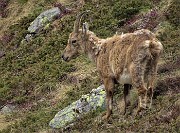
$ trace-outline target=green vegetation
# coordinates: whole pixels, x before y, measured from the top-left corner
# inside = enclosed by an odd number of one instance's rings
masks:
[[[179,20],[180,16],[180,1],[176,0],[173,0],[168,9],[166,16],[169,21],[176,26],[179,26],[180,24],[180,18]]]
[[[15,24],[11,25],[6,31],[2,40],[0,46],[6,53],[5,57],[0,58],[0,103],[5,104],[9,102],[15,104],[20,108],[19,112],[14,113],[10,116],[6,116],[8,121],[17,121],[2,131],[2,133],[17,132],[38,132],[44,130],[50,131],[48,125],[49,122],[60,109],[62,109],[74,101],[80,98],[81,95],[87,93],[92,89],[98,87],[100,84],[100,80],[95,70],[95,68],[84,55],[67,63],[61,60],[61,54],[66,45],[69,33],[72,31],[73,23],[75,19],[75,14],[76,13],[64,16],[61,20],[57,20],[50,25],[49,29],[44,30],[33,38],[31,42],[27,43],[25,42],[21,43],[21,41],[27,33],[27,29],[29,25],[45,8],[45,7],[55,3],[55,0],[49,1],[46,0],[37,2],[33,12],[22,18]],[[100,116],[102,115],[102,111],[92,112],[88,114],[80,120],[76,122],[78,123],[69,131],[74,132],[123,132],[127,131],[140,132],[178,132],[179,115],[177,115],[179,103],[179,82],[180,74],[178,63],[179,65],[180,51],[179,46],[180,40],[179,13],[174,13],[179,11],[178,3],[177,5],[178,0],[173,0],[172,4],[167,9],[166,18],[162,20],[158,37],[164,46],[164,52],[158,72],[158,79],[153,106],[153,109],[144,113],[142,119],[140,116],[133,119],[131,115],[125,117],[119,113],[120,108],[114,110],[112,125],[108,126],[105,122],[100,120]],[[155,7],[157,3],[161,3],[161,0],[147,0],[143,1],[139,0],[120,0],[112,1],[100,0],[98,1],[86,1],[85,5],[78,12],[85,10],[91,10],[92,14],[86,17],[84,21],[89,22],[90,28],[93,31],[99,36],[104,38],[105,37],[112,36],[119,28],[120,20],[131,20],[134,16],[143,12],[144,13]],[[54,102],[55,93],[59,91],[63,91],[63,89],[68,89],[59,100]],[[119,88],[115,97],[118,104],[118,99],[122,97],[122,92]],[[18,0],[21,4],[25,4],[29,0]],[[59,88],[59,84],[66,86]],[[79,76],[83,73],[83,77]],[[135,95],[131,97],[134,99]]]
[[[19,2],[17,3],[24,4],[28,2],[28,0],[27,0],[16,0]]]
[[[74,66],[70,63],[63,63],[60,56],[61,55],[61,51],[64,47],[65,42],[64,41],[65,39],[58,38],[58,34],[54,33],[49,33],[50,36],[54,36],[49,41],[45,40],[46,36],[47,35],[43,34],[32,41],[33,42],[27,43],[20,43],[20,39],[21,41],[25,35],[26,23],[25,24],[21,23],[21,30],[14,38],[10,43],[11,46],[14,46],[15,44],[20,44],[18,47],[17,49],[13,51],[9,51],[6,55],[6,57],[2,59],[1,60],[0,66],[2,75],[1,78],[1,84],[2,90],[1,95],[3,95],[6,97],[1,97],[2,100],[15,100],[14,102],[18,102],[14,98],[18,99],[22,99],[31,100],[26,97],[28,92],[29,93],[34,92],[35,88],[40,90],[44,88],[48,89],[49,88],[53,88],[53,84],[58,82],[59,79],[64,73],[71,72],[71,68]],[[18,29],[19,28],[14,26],[15,30],[14,31]],[[20,97],[22,98],[16,98],[18,97],[16,96]],[[5,88],[7,89],[2,89]]]
[[[134,15],[138,14],[140,12],[145,9],[147,9],[147,10],[152,8],[152,3],[150,0],[140,1],[134,0],[130,1],[126,0],[118,1],[120,0],[111,1],[107,1],[103,0],[93,4],[92,3],[91,1],[86,3],[86,4],[82,10],[91,10],[92,14],[89,16],[91,19],[92,23],[90,23],[90,29],[91,29],[99,36],[104,38],[112,35],[118,30],[118,26],[120,21],[124,19],[129,19]],[[96,8],[96,4],[98,5]],[[89,19],[86,20],[89,21]]]

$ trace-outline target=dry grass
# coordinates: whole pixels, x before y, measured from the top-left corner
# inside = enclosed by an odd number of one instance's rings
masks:
[[[17,0],[13,0],[12,2],[11,0],[7,8],[8,12],[8,14],[6,18],[2,18],[0,21],[0,26],[1,24],[0,29],[1,29],[0,32],[0,38],[3,34],[5,30],[6,31],[8,28],[10,26],[17,22],[17,21],[25,16],[27,16],[32,10],[36,3],[37,2],[34,2],[38,0],[33,0],[29,1],[24,5],[22,5],[18,4]]]
[[[13,122],[6,121],[5,116],[6,115],[0,114],[0,132],[3,128],[4,130],[7,126],[12,124]]]

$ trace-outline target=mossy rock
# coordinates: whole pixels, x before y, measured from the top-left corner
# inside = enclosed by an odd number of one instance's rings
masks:
[[[53,128],[63,128],[69,124],[73,122],[84,115],[93,110],[96,110],[98,108],[105,109],[105,94],[104,85],[102,85],[97,88],[98,89],[93,89],[90,93],[90,94],[83,95],[80,99],[74,102],[62,110],[57,113],[54,118],[50,121],[49,125]]]

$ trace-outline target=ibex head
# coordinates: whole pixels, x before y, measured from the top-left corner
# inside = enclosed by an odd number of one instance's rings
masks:
[[[63,55],[62,53],[62,58],[64,61],[68,61],[72,59],[73,58],[77,57],[78,54],[81,49],[80,43],[81,44],[85,43],[83,41],[83,37],[87,32],[88,29],[86,28],[88,27],[86,23],[83,24],[83,28],[82,30],[78,29],[80,28],[81,17],[82,18],[84,14],[88,13],[90,11],[85,11],[83,12],[77,16],[77,17],[74,24],[74,29],[72,33],[70,33],[67,45],[65,49]]]

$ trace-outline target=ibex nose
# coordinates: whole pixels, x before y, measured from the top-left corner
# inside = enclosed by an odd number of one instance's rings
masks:
[[[61,58],[64,59],[64,55],[62,55]]]
[[[61,56],[64,61],[67,61],[69,57],[66,57],[63,55]]]

